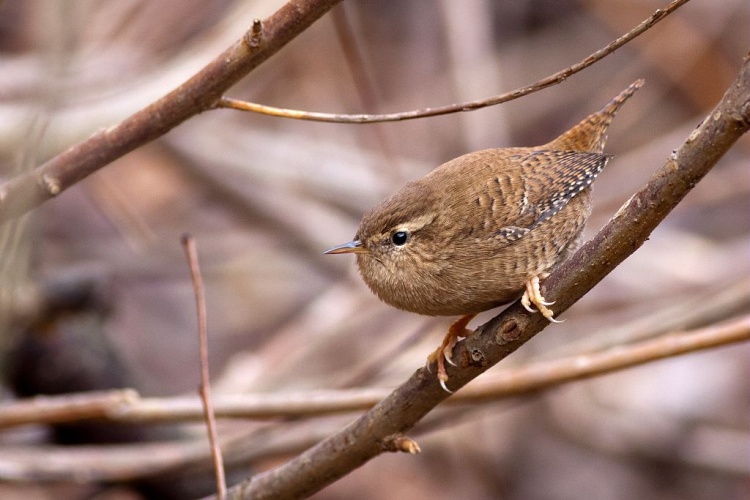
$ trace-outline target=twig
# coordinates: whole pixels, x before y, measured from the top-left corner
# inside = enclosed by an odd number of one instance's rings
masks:
[[[34,483],[57,481],[73,483],[105,481],[129,481],[155,476],[205,459],[210,454],[205,442],[185,441],[176,442],[124,444],[102,446],[37,446],[33,447],[21,446],[3,446],[0,450],[0,476],[6,481],[22,481]]]
[[[119,420],[117,413],[120,408],[127,408],[133,405],[138,406],[142,401],[136,391],[132,389],[111,390],[54,396],[36,396],[32,398],[0,404],[0,430],[20,425],[37,424],[53,424],[79,421],[89,419]]]
[[[445,402],[454,406],[512,398],[552,388],[562,384],[674,356],[750,340],[750,315],[740,318],[691,332],[677,332],[622,348],[614,347],[600,353],[565,358],[502,371],[491,377],[477,380]],[[76,480],[85,469],[87,476],[102,481],[141,477],[158,474],[165,469],[196,462],[210,451],[193,443],[137,445],[140,459],[137,467],[126,457],[133,453],[133,445],[93,448],[78,452],[67,448],[17,451],[0,456],[0,480]],[[310,392],[297,394],[252,396],[221,396],[212,401],[217,414],[234,417],[307,416],[365,409],[372,406],[389,394],[387,389],[359,389],[355,390]],[[75,396],[81,402],[86,399],[112,405],[98,416],[110,415],[117,422],[154,422],[189,418],[193,420],[202,418],[201,404],[194,398],[152,398],[140,400],[129,396],[124,402],[120,391]],[[291,446],[319,438],[319,434],[302,429],[302,433],[285,427],[279,434],[284,436],[274,439],[265,431],[262,443],[245,443],[244,447],[253,451],[249,454],[241,453],[244,460],[261,459],[292,452]],[[7,405],[0,412],[0,425],[7,424],[9,415],[17,415],[16,423],[48,422],[35,417],[29,401]],[[34,400],[43,415],[48,414],[51,406],[63,412],[71,406],[71,395]],[[238,447],[236,437],[225,441],[225,448]],[[71,463],[67,471],[51,464]],[[150,449],[148,461],[144,458],[142,445]],[[397,434],[390,441],[409,442]],[[318,420],[315,425],[316,432],[323,427]],[[433,424],[444,426],[445,420]]]
[[[738,75],[718,105],[652,177],[618,212],[613,219],[577,252],[551,274],[544,284],[543,296],[556,302],[555,307],[558,314],[567,309],[645,242],[651,233],[666,216],[750,127],[750,54],[748,54]],[[362,465],[384,451],[383,442],[388,436],[405,433],[449,395],[441,389],[435,377],[423,368],[372,409],[342,430],[278,468],[256,476],[229,490],[229,498],[263,498],[298,497],[310,495]],[[458,346],[452,355],[458,366],[449,370],[451,388],[455,391],[513,352],[548,325],[540,314],[529,314],[517,302],[485,324]]]
[[[604,333],[598,332],[565,344],[541,356],[545,359],[583,353],[598,352],[610,347],[623,347],[638,341],[646,340],[671,331],[692,330],[700,326],[708,325],[744,311],[750,310],[750,281],[744,276],[735,282],[723,282],[718,286],[689,298],[641,315],[626,323],[609,326]]]
[[[218,437],[214,413],[211,403],[208,351],[207,318],[204,287],[199,265],[196,244],[194,238],[188,234],[182,236],[182,242],[188,261],[196,299],[199,339],[201,378],[199,392],[203,409],[203,413],[206,423],[211,452],[217,483],[217,497],[222,500],[226,497],[226,487],[225,474],[221,451],[218,444]]]
[[[461,401],[470,401],[493,400],[503,397],[526,394],[573,381],[596,376],[666,358],[707,349],[750,340],[750,314],[742,317],[690,332],[673,332],[648,340],[625,346],[614,346],[597,353],[576,355],[554,360],[535,363],[479,380],[459,393]]]
[[[446,405],[463,404],[480,400],[497,400],[544,390],[566,383],[671,357],[750,340],[750,316],[744,316],[721,324],[686,332],[673,332],[625,346],[613,346],[599,352],[567,356],[562,358],[532,363],[513,369],[508,369],[476,381],[446,401]],[[201,402],[192,397],[140,398],[133,389],[70,395],[41,397],[0,405],[0,429],[21,425],[66,423],[95,418],[120,423],[151,423],[201,420],[205,417]],[[369,388],[277,394],[250,395],[246,394],[213,396],[211,400],[214,414],[218,417],[256,419],[293,418],[319,416],[369,409],[389,394],[391,390],[383,388]]]
[[[215,107],[253,112],[271,116],[320,122],[358,124],[399,121],[436,116],[459,112],[471,111],[495,105],[516,99],[560,83],[572,75],[581,71],[607,56],[651,28],[689,0],[675,0],[663,9],[657,9],[653,14],[630,31],[577,63],[544,78],[530,85],[484,99],[449,105],[389,114],[340,114],[305,111],[281,108],[243,101],[223,96],[215,103]]]
[[[87,139],[69,148],[30,172],[22,174],[0,185],[0,224],[21,215],[62,192],[74,184],[121,156],[163,135],[189,118],[214,107],[215,103],[226,90],[273,55],[342,0],[294,0],[287,3],[261,23],[255,20],[246,34],[187,81],[160,99],[113,126],[95,133]]]

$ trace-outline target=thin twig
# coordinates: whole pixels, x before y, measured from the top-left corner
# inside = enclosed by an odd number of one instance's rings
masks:
[[[5,402],[0,405],[0,429],[29,424],[50,424],[74,422],[90,419],[119,420],[118,413],[121,408],[128,408],[132,405],[138,406],[143,401],[134,389],[119,389],[110,391],[97,391],[82,393],[48,396],[37,396],[12,402]]]
[[[530,85],[484,99],[437,107],[387,114],[340,114],[305,111],[281,108],[243,101],[223,96],[213,105],[218,108],[227,108],[279,117],[320,122],[357,124],[400,121],[476,110],[513,100],[557,84],[588,67],[612,53],[651,28],[689,0],[675,0],[663,9],[658,9],[650,16],[630,31],[577,63],[544,78]]]
[[[199,339],[201,378],[199,392],[206,424],[217,485],[217,495],[220,500],[226,499],[226,485],[225,474],[222,456],[218,441],[217,426],[211,401],[208,350],[207,317],[205,298],[205,291],[199,265],[195,240],[189,233],[182,236],[182,242],[188,261],[196,299]]]
[[[623,347],[638,341],[650,339],[671,331],[693,330],[698,327],[711,324],[744,311],[750,310],[750,282],[745,275],[735,282],[721,282],[719,286],[677,302],[641,315],[626,323],[609,326],[605,332],[597,332],[567,343],[542,355],[543,359],[548,359],[580,353],[599,352],[610,347]]]
[[[601,352],[569,356],[560,359],[533,363],[517,369],[504,371],[494,376],[481,379],[460,392],[462,401],[496,400],[499,396],[506,397],[525,394],[581,379],[600,375],[671,357],[750,340],[750,314],[742,317],[689,332],[675,332],[664,334],[652,339],[625,346],[613,346]]]

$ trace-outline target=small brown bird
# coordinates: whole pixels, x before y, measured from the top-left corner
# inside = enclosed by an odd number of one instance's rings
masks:
[[[383,301],[400,309],[426,315],[464,315],[451,326],[442,344],[428,359],[437,361],[437,376],[444,388],[447,378],[443,358],[452,364],[450,356],[459,336],[468,336],[467,323],[478,313],[510,302],[521,296],[523,305],[532,312],[531,304],[550,321],[557,321],[540,291],[539,281],[577,249],[584,226],[591,210],[591,184],[610,159],[603,151],[607,130],[618,109],[644,82],[638,79],[599,111],[589,116],[553,141],[541,146],[490,149],[467,154],[443,164],[422,178],[409,183],[365,214],[353,241],[330,248],[328,254],[355,253],[361,276],[371,290]]]

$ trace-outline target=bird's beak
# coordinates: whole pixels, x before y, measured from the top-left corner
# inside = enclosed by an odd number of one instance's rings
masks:
[[[365,248],[360,240],[354,240],[349,242],[332,247],[325,251],[324,254],[332,254],[355,253],[368,253],[368,250]]]

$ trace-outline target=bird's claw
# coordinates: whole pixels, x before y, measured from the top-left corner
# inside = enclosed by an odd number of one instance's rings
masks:
[[[439,383],[443,390],[447,392],[452,394],[454,392],[450,390],[449,390],[446,385],[446,380],[440,379],[439,378]]]
[[[539,276],[532,276],[526,283],[526,289],[521,299],[522,306],[529,312],[539,312],[549,321],[555,323],[561,323],[565,320],[559,320],[554,318],[554,312],[546,306],[554,305],[555,301],[547,301],[542,295],[540,289]]]
[[[452,325],[443,340],[440,346],[432,353],[428,357],[427,369],[431,374],[430,364],[434,361],[436,364],[437,373],[436,375],[442,388],[449,393],[453,393],[447,388],[446,384],[448,377],[445,367],[446,362],[452,366],[458,366],[452,359],[452,351],[457,343],[459,338],[472,334],[466,327],[471,320],[476,315],[472,314],[463,316]]]
[[[448,350],[448,347],[444,348],[442,352],[444,359],[452,366],[457,366],[457,364],[456,363],[452,361],[451,355],[452,347],[454,346],[450,346],[450,350]]]

